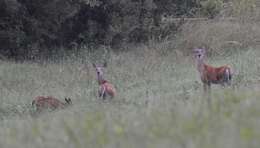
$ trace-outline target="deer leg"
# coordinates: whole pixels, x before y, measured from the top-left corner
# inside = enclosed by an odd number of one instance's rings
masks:
[[[210,83],[203,83],[204,94],[208,95],[210,91],[210,85],[211,87]]]
[[[222,82],[219,84],[223,87],[221,88],[225,88],[226,87],[226,83],[225,85],[226,82]]]
[[[225,81],[224,80],[221,84],[222,88],[229,87],[231,86],[231,81],[229,80]]]
[[[102,86],[99,94],[99,97],[105,100],[106,94],[105,95],[106,91],[105,93],[105,88],[103,87]]]
[[[227,86],[231,86],[231,79],[229,78],[227,82],[226,81]]]
[[[209,109],[211,109],[211,84],[209,83],[203,83],[204,91],[204,95],[206,96]]]
[[[230,70],[231,69],[226,69],[224,75],[224,82],[226,85],[227,86],[231,86],[231,82],[232,76]]]
[[[208,99],[207,97],[208,101],[208,106],[211,111],[211,103],[212,105],[211,96],[211,84],[209,83],[207,84],[208,90],[208,95],[207,93],[208,97],[207,95]]]

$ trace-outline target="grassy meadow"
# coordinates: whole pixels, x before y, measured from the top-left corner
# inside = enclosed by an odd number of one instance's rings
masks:
[[[0,108],[0,147],[44,148],[48,147],[63,148],[103,147],[110,148],[159,148],[174,148],[258,148],[260,144],[260,84],[260,48],[248,46],[235,50],[225,46],[226,50],[208,57],[206,62],[217,67],[227,63],[234,69],[234,74],[232,87],[223,89],[220,85],[212,85],[212,109],[208,108],[207,103],[202,91],[202,86],[190,49],[183,54],[177,50],[171,50],[171,43],[163,43],[158,45],[136,47],[128,52],[108,52],[105,48],[96,52],[82,53],[81,58],[73,57],[65,58],[57,62],[49,61],[42,63],[34,63],[28,62],[20,63],[1,61],[0,68],[0,97],[1,101]],[[32,99],[37,95],[55,96],[63,101],[65,96],[72,99],[73,105],[65,109],[53,111],[35,115],[35,109],[31,105]],[[97,97],[98,86],[94,69],[92,63],[102,63],[105,59],[108,64],[105,73],[105,77],[114,84],[117,90],[117,96],[112,100],[103,101]],[[217,48],[219,47],[214,39],[210,44]],[[199,42],[189,38],[189,41]],[[246,40],[248,44],[250,40]]]
[[[115,85],[118,93],[117,97],[110,101],[103,101],[97,98],[97,86],[95,71],[90,62],[98,62],[99,53],[88,54],[84,62],[70,59],[66,59],[59,63],[47,62],[43,64],[25,63],[1,62],[0,69],[1,86],[0,125],[0,147],[7,147],[112,147],[174,147],[203,148],[258,147],[260,135],[260,99],[259,87],[260,73],[260,51],[256,49],[241,51],[231,55],[212,58],[208,58],[208,63],[215,65],[221,65],[228,62],[235,70],[233,87],[224,89],[219,86],[213,86],[212,97],[213,102],[211,111],[207,108],[206,100],[203,96],[200,80],[191,56],[178,57],[174,51],[164,55],[159,52],[147,50],[143,46],[141,50],[117,54],[113,53],[106,54],[104,58],[108,58],[108,67],[105,72],[106,78]],[[48,112],[35,116],[31,103],[32,99],[38,95],[50,95],[60,98],[71,97],[73,102],[72,106],[65,109],[52,112]]]

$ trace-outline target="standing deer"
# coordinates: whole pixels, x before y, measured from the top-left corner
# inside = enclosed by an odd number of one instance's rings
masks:
[[[203,84],[204,92],[206,92],[210,93],[211,85],[212,84],[219,84],[223,86],[230,85],[231,85],[232,74],[231,69],[229,66],[225,65],[226,66],[217,67],[213,67],[209,65],[205,64],[204,60],[206,56],[206,50],[203,48],[194,48],[193,51],[196,60],[197,68],[197,69],[200,75],[201,80]]]
[[[44,110],[45,109],[49,109],[54,110],[59,108],[63,108],[62,109],[66,107],[67,106],[72,104],[72,102],[70,98],[65,98],[65,103],[64,103],[57,99],[51,96],[37,96],[32,102],[32,106],[35,106],[37,111],[40,112]]]
[[[102,66],[98,65],[97,65],[93,63],[93,67],[95,68],[97,76],[97,80],[99,85],[99,88],[98,93],[100,98],[105,99],[106,99],[106,96],[110,96],[112,98],[116,95],[116,91],[113,85],[106,80],[105,81],[104,76],[103,69],[107,66],[106,63]]]

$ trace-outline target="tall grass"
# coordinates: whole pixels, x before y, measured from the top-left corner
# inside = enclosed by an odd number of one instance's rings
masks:
[[[227,20],[215,20],[193,23],[187,22],[181,29],[175,40],[165,41],[161,43],[150,42],[148,46],[139,46],[127,52],[114,53],[105,47],[99,50],[76,53],[72,56],[52,57],[56,60],[35,63],[26,62],[20,63],[1,61],[0,70],[0,147],[57,147],[74,147],[78,148],[82,147],[130,147],[150,147],[220,148],[232,148],[259,147],[260,129],[259,123],[260,115],[259,102],[260,61],[259,40],[260,30],[258,21],[245,21],[239,17],[239,21]],[[214,66],[229,64],[234,72],[232,87],[223,89],[219,86],[212,86],[212,110],[208,109],[206,100],[203,96],[201,83],[191,55],[191,48],[205,46],[209,56],[206,62]],[[73,105],[66,109],[34,115],[35,109],[30,105],[34,97],[39,95],[50,95],[62,99],[66,97],[72,98]],[[109,64],[104,76],[117,88],[117,95],[113,100],[103,101],[97,97],[98,86],[94,69],[91,63],[102,63],[105,61]]]
[[[241,50],[245,50],[251,48],[258,48],[259,44],[260,31],[259,22],[253,21],[249,21],[245,22],[241,19],[235,17],[235,20],[214,20],[192,23],[188,22],[182,27],[182,31],[179,38],[178,47],[185,50],[187,54],[191,48],[195,47],[199,47],[203,46],[207,48],[209,53],[215,55],[220,55],[236,53]]]
[[[233,84],[234,88],[223,89],[217,86],[212,88],[213,109],[209,111],[202,94],[201,84],[191,56],[181,56],[175,52],[167,51],[163,54],[159,49],[163,49],[163,46],[149,47],[144,46],[129,52],[119,53],[107,52],[97,53],[85,53],[84,60],[66,59],[58,63],[49,61],[44,64],[1,62],[0,69],[1,86],[0,91],[1,102],[0,107],[0,147],[105,147],[197,147],[201,148],[216,147],[259,147],[260,128],[258,123],[260,115],[258,85],[260,76],[259,72],[260,52],[256,49],[240,50],[234,54],[209,58],[207,62],[217,66],[228,62],[236,71]],[[71,97],[73,102],[72,106],[63,110],[49,112],[34,116],[31,101],[36,95],[51,95],[60,98]],[[106,78],[116,86],[118,94],[113,100],[103,102],[97,96],[97,86],[95,72],[91,64],[92,62],[101,63],[105,58],[109,64],[105,72]]]

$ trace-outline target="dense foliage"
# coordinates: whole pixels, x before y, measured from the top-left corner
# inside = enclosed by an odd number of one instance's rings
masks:
[[[49,55],[59,50],[69,50],[81,48],[83,46],[92,48],[98,45],[104,45],[109,46],[115,49],[121,49],[125,43],[144,43],[150,40],[160,40],[175,34],[178,28],[178,23],[164,24],[161,23],[162,16],[167,16],[176,17],[187,16],[191,17],[201,12],[211,17],[217,13],[217,7],[225,0],[217,0],[217,2],[212,3],[213,0],[150,0],[0,0],[0,53],[1,57],[16,58],[22,57],[27,59],[34,58],[40,55]],[[203,6],[205,9],[201,9]]]

